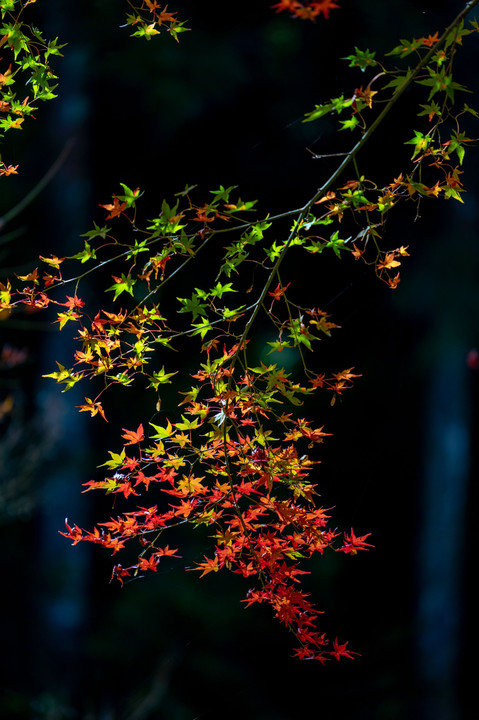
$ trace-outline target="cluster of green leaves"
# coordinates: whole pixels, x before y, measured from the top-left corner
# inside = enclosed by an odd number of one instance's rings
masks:
[[[401,44],[389,54],[399,59],[417,54],[417,65],[389,69],[370,51],[357,50],[346,58],[352,68],[374,76],[349,97],[341,94],[306,115],[305,122],[320,121],[326,114],[348,114],[338,127],[358,134],[356,142],[326,182],[299,208],[257,217],[256,202],[239,198],[236,187],[220,187],[198,201],[192,186],[163,201],[158,215],[141,223],[136,216],[142,192],[122,184],[121,191],[101,206],[107,217],[84,235],[84,246],[72,258],[42,257],[42,267],[0,285],[0,310],[7,314],[25,306],[33,311],[56,304],[59,328],[75,325],[79,345],[70,368],[62,365],[49,375],[66,390],[81,382],[90,388],[79,411],[108,420],[108,391],[123,385],[128,393],[137,382],[150,391],[160,413],[162,386],[175,382],[179,401],[164,423],[141,424],[134,430],[123,429],[121,448],[110,451],[99,478],[85,483],[87,490],[99,489],[130,502],[138,497],[139,506],[88,531],[67,523],[66,535],[74,542],[95,542],[115,554],[127,546],[135,551],[131,566],[115,565],[112,575],[122,583],[158,566],[161,558],[178,552],[158,543],[167,529],[185,524],[210,527],[213,543],[210,555],[196,567],[204,574],[226,568],[254,582],[245,603],[265,602],[298,639],[297,656],[321,661],[351,655],[343,643],[331,642],[316,627],[318,613],[299,584],[300,561],[329,549],[353,555],[370,545],[351,530],[341,536],[330,528],[311,475],[317,463],[308,453],[328,435],[302,416],[304,400],[322,391],[329,392],[332,404],[358,376],[353,367],[331,372],[315,367],[314,348],[338,327],[322,309],[302,305],[299,280],[285,269],[285,257],[303,250],[312,261],[325,253],[347,262],[360,259],[374,267],[376,275],[394,289],[400,281],[398,270],[409,248],[388,248],[382,237],[389,213],[401,203],[441,197],[462,201],[461,167],[469,139],[460,125],[465,116],[479,117],[475,110],[455,99],[464,88],[453,76],[453,59],[465,36],[478,32],[477,24],[464,25],[465,16],[479,1],[472,0],[439,38],[439,33]],[[358,155],[369,147],[372,134],[414,81],[427,95],[417,108],[418,128],[406,143],[414,147],[405,171],[382,186],[360,173]],[[80,280],[97,269],[111,267],[101,307],[89,309],[80,295]],[[274,332],[259,363],[250,343],[260,316]],[[185,386],[172,350],[185,350],[196,359],[191,388]],[[196,274],[191,287],[185,290],[184,273],[207,252],[218,264]],[[294,353],[302,370],[294,375],[280,363],[283,351]],[[304,3],[279,3],[277,10],[303,11]],[[155,3],[146,3],[149,12],[166,13]],[[308,3],[317,12],[335,4]],[[175,309],[163,301],[166,292],[176,301]],[[66,298],[60,293],[67,284],[75,288]],[[153,504],[146,508],[143,498],[147,493]],[[73,262],[80,269],[65,271]],[[338,180],[348,170],[349,178]]]
[[[405,247],[382,251],[379,246],[380,232],[385,225],[389,211],[402,200],[420,201],[424,197],[442,197],[462,201],[463,186],[460,177],[467,144],[473,142],[461,127],[463,118],[468,116],[479,117],[478,112],[466,103],[457,103],[455,93],[469,91],[454,79],[453,68],[455,55],[465,36],[478,32],[479,28],[475,19],[466,28],[463,16],[473,7],[470,3],[440,38],[438,33],[410,41],[404,40],[387,55],[402,58],[414,53],[418,59],[416,66],[390,69],[377,59],[374,52],[355,48],[355,52],[345,58],[353,68],[358,68],[363,74],[371,68],[373,76],[367,84],[356,88],[351,98],[342,94],[316,106],[305,118],[304,122],[317,121],[328,115],[336,116],[346,113],[348,118],[339,121],[339,129],[360,132],[360,139],[346,156],[338,171],[331,177],[335,180],[352,161],[357,176],[337,191],[328,189],[333,185],[330,179],[317,194],[312,203],[331,201],[327,206],[328,212],[321,218],[307,218],[308,231],[311,224],[328,223],[335,214],[340,222],[346,211],[353,211],[361,229],[352,242],[352,238],[342,242],[342,249],[348,241],[355,258],[363,257],[369,240],[373,250],[369,261],[375,265],[377,275],[393,288],[397,287],[400,278],[396,270],[407,253]],[[356,156],[405,90],[413,82],[427,89],[428,94],[423,103],[418,103],[417,116],[421,125],[404,144],[413,146],[412,167],[382,187],[359,173]],[[305,248],[312,252],[319,252],[325,245],[323,239]]]
[[[0,0],[0,9],[2,24],[0,31],[0,107],[0,136],[10,129],[20,129],[26,117],[31,116],[37,108],[35,103],[54,99],[57,78],[50,66],[51,56],[61,55],[60,51],[65,45],[58,45],[58,37],[51,41],[46,41],[41,31],[33,25],[24,22],[23,15],[25,8],[36,0],[22,1],[18,0]],[[0,175],[16,174],[17,167],[7,166],[0,160]]]

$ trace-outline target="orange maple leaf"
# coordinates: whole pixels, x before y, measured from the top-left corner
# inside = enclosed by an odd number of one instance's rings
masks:
[[[124,428],[123,429],[125,434],[121,436],[127,441],[124,445],[131,445],[139,443],[144,439],[144,431],[143,426],[144,425],[140,424],[136,431],[130,431]]]
[[[391,289],[396,289],[400,281],[400,275],[398,272],[394,278],[389,278],[388,280],[388,284]]]
[[[94,417],[98,412],[102,416],[105,421],[108,422],[106,417],[101,403],[92,401],[90,398],[85,397],[86,405],[76,406],[79,407],[79,412],[90,412],[91,417]]]
[[[420,39],[423,45],[428,47],[432,47],[439,39],[437,30],[434,35],[429,35],[426,39],[425,37]]]
[[[219,572],[218,557],[213,558],[215,559],[205,558],[205,562],[196,564],[198,565],[194,568],[188,568],[189,570],[193,570],[197,571],[201,570],[203,571],[200,576],[201,577],[211,572]]]
[[[394,250],[393,252],[386,253],[384,258],[377,266],[377,270],[385,269],[389,269],[397,267],[402,264],[394,258],[396,257]]]
[[[107,220],[115,217],[121,215],[127,206],[127,202],[120,203],[119,198],[113,195],[113,204],[99,204],[99,206],[109,211],[109,213],[106,218]]]
[[[84,306],[85,302],[80,298],[79,299],[76,295],[72,297],[67,295],[67,302],[63,303],[58,303],[59,305],[64,306],[71,310],[76,307],[80,308]]]
[[[6,176],[14,174],[18,174],[17,169],[19,167],[18,165],[14,166],[10,165],[6,166],[2,163],[0,167],[0,175],[4,175]]]
[[[159,557],[163,556],[178,557],[182,557],[178,555],[177,554],[178,550],[177,549],[169,548],[169,545],[167,545],[163,548],[160,548],[155,554]]]
[[[151,13],[156,11],[156,9],[161,9],[161,5],[156,2],[156,0],[150,1],[152,0],[144,0],[144,4],[146,4],[148,9]]]
[[[171,13],[167,12],[167,8],[168,6],[166,5],[164,10],[157,17],[157,21],[159,26],[160,25],[164,22],[178,23],[178,21],[174,16],[178,13]]]
[[[362,250],[357,247],[355,243],[353,243],[354,250],[352,253],[353,257],[357,260],[358,259],[364,254],[365,250],[366,249],[362,249]]]

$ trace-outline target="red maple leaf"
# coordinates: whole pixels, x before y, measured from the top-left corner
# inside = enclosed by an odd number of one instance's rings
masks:
[[[358,655],[358,653],[351,651],[346,650],[348,642],[341,645],[338,642],[336,637],[333,643],[334,650],[329,652],[339,661],[341,656],[353,659],[353,655]]]
[[[288,10],[291,12],[295,12],[293,11],[302,5],[295,0],[281,0],[276,4],[271,6],[271,8],[276,10],[277,14],[278,13],[284,10]]]
[[[123,577],[125,576],[129,576],[130,574],[128,570],[129,569],[123,568],[121,564],[120,564],[113,566],[113,569],[111,577],[110,582],[115,578],[123,585]]]
[[[68,523],[68,518],[65,519],[65,523],[68,533],[60,532],[60,534],[73,540],[73,545],[75,545],[82,540],[83,533],[81,529],[76,525],[72,528]]]
[[[135,484],[135,488],[139,483],[143,483],[148,491],[150,482],[157,481],[161,474],[158,473],[152,476],[146,476],[140,469],[135,476],[136,481]]]
[[[141,571],[151,570],[157,573],[157,567],[159,562],[159,558],[153,553],[148,561],[146,558],[139,558],[139,564],[138,566]]]
[[[327,19],[329,19],[329,14],[331,9],[339,9],[340,6],[332,0],[318,0],[314,2],[301,3],[295,0],[280,0],[279,2],[271,6],[271,8],[276,10],[277,13],[284,11],[288,11],[295,17],[302,19],[309,19],[313,20],[321,14]]]
[[[329,15],[330,9],[340,9],[340,6],[332,0],[318,0],[320,1],[310,3],[310,6],[314,12],[314,16],[321,14],[326,18],[324,19],[329,19]]]
[[[351,530],[350,535],[344,533],[345,544],[340,548],[343,552],[353,554],[353,555],[357,554],[358,550],[366,550],[367,547],[375,547],[370,544],[365,542],[366,539],[371,533],[365,535],[360,537],[356,537],[352,529]]]
[[[176,554],[179,551],[176,549],[170,549],[168,544],[163,549],[159,549],[156,554],[158,557],[162,556],[181,557]]]

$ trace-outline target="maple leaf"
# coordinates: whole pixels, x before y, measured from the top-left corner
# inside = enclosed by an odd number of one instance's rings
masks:
[[[367,107],[372,108],[372,99],[375,94],[377,94],[377,91],[372,91],[369,85],[364,91],[362,87],[356,89],[354,93],[352,107],[356,110],[357,106],[356,101],[359,100],[363,101]]]
[[[117,479],[118,475],[111,478],[106,478],[102,481],[97,481],[91,480],[81,484],[87,488],[85,491],[81,491],[84,493],[91,491],[95,489],[100,489],[105,490],[106,493],[109,494],[117,491],[118,487]]]
[[[136,469],[137,468],[139,464],[139,460],[135,458],[123,457],[123,462],[122,467],[128,470],[132,471]],[[124,449],[123,452],[124,454]]]
[[[166,5],[163,11],[158,15],[157,16],[157,20],[159,27],[162,23],[167,22],[174,23],[178,23],[178,20],[175,18],[176,12],[172,13],[167,12],[167,8],[168,6]]]
[[[426,188],[426,193],[429,197],[431,195],[435,197],[438,197],[443,188],[439,186],[439,181],[437,181],[434,186]]]
[[[40,255],[39,258],[40,259],[45,263],[57,269],[59,269],[61,263],[66,259],[65,257],[61,258],[59,258],[56,256],[52,255],[51,258],[47,258]]]
[[[58,319],[54,322],[58,322],[61,330],[69,320],[77,320],[81,317],[79,314],[71,311],[64,313],[58,313]]]
[[[272,310],[273,304],[275,300],[280,300],[284,293],[290,285],[292,283],[288,283],[285,287],[284,285],[283,287],[280,281],[274,290],[269,292],[268,294],[273,298],[271,305],[270,311]]]
[[[139,444],[144,438],[144,431],[143,426],[144,425],[140,424],[136,431],[130,431],[124,428],[123,429],[125,434],[121,436],[127,441],[125,445]]]
[[[341,657],[345,657],[353,659],[353,655],[357,655],[359,654],[353,651],[346,650],[348,642],[341,645],[338,642],[336,637],[333,643],[333,650],[329,652],[339,661]]]
[[[178,550],[177,549],[169,548],[169,545],[167,545],[163,548],[160,548],[155,554],[159,557],[163,556],[176,557],[182,557],[178,555],[177,554]]]
[[[58,533],[73,540],[73,545],[75,545],[82,540],[83,536],[82,530],[76,525],[72,528],[68,523],[68,518],[65,518],[65,524],[67,529],[67,533],[62,532]]]
[[[351,530],[350,534],[344,534],[345,544],[339,549],[342,551],[349,554],[356,555],[359,550],[365,550],[369,547],[374,547],[370,544],[365,542],[366,538],[372,534],[370,533],[360,537],[356,537],[352,529]]]
[[[75,295],[74,297],[68,296],[67,297],[67,302],[63,303],[58,303],[61,305],[66,307],[70,310],[72,310],[76,307],[80,308],[84,306],[85,304],[86,303]]]
[[[275,9],[277,13],[287,10],[293,12],[299,7],[301,7],[301,3],[294,0],[281,0],[276,5],[270,5],[271,9]]]
[[[157,573],[157,567],[159,563],[159,558],[153,553],[148,561],[146,558],[139,558],[139,564],[138,566],[141,571],[151,570]]]
[[[337,381],[351,381],[351,379],[357,377],[361,377],[361,375],[353,374],[351,371],[355,368],[350,368],[345,370],[338,373],[335,373],[334,376],[335,377]]]
[[[111,577],[110,582],[114,579],[117,579],[123,586],[123,577],[127,576],[131,576],[130,575],[129,569],[123,568],[121,564],[118,564],[113,567],[112,573]]]
[[[146,489],[148,492],[150,482],[154,481],[157,482],[161,474],[158,473],[152,476],[145,476],[141,469],[135,476],[136,481],[135,484],[135,488],[139,483],[144,483]]]
[[[99,413],[107,423],[108,421],[106,417],[101,403],[92,401],[89,397],[85,397],[86,405],[76,406],[79,407],[79,412],[90,412],[91,417],[92,417]]]
[[[415,147],[412,157],[413,160],[417,155],[424,153],[433,141],[433,137],[428,134],[425,135],[419,131],[414,130],[415,136],[410,140],[405,142],[404,144],[410,144],[415,146]]]
[[[430,47],[439,41],[438,32],[437,30],[434,35],[429,35],[426,39],[425,37],[420,39],[420,42],[425,46]]]
[[[112,451],[108,451],[112,459],[106,461],[106,462],[99,466],[100,467],[106,466],[111,469],[114,469],[122,467],[125,461],[125,450],[124,447],[120,454],[114,453]]]
[[[19,166],[18,165],[14,166],[10,165],[6,167],[4,163],[2,163],[0,167],[0,175],[8,176],[14,174],[18,174],[17,170]]]
[[[396,289],[400,281],[400,275],[398,272],[394,278],[389,278],[387,282],[388,282],[389,287],[392,289]]]
[[[322,13],[325,19],[329,19],[329,13],[331,9],[340,9],[340,6],[332,0],[320,0],[316,2],[311,2],[310,4],[314,11],[316,15]]]
[[[397,267],[401,265],[401,263],[395,259],[396,255],[394,251],[386,254],[384,258],[377,266],[377,270],[385,269],[389,269]]]
[[[119,493],[123,493],[124,497],[127,498],[132,494],[133,495],[138,496],[138,493],[135,492],[130,482],[131,481],[125,480],[124,482],[120,483],[114,491],[114,492]]]
[[[72,387],[77,382],[82,379],[83,375],[82,373],[74,373],[62,365],[57,361],[56,362],[59,370],[50,374],[42,375],[42,377],[50,377],[54,379],[61,384],[65,384],[64,392]]]
[[[306,4],[297,2],[294,7],[288,7],[289,11],[296,17],[302,19],[309,19],[314,20],[318,15],[323,14],[326,19],[328,19],[330,9],[341,7],[332,1],[334,0],[319,0],[316,2],[310,2]],[[288,8],[279,8],[283,10]]]
[[[293,651],[295,656],[300,659],[307,660],[312,660],[316,658],[314,651],[311,650],[311,648],[302,646],[304,647],[297,648]]]
[[[35,268],[34,270],[26,275],[22,276],[21,275],[17,275],[18,279],[19,279],[26,282],[32,281],[36,284],[38,284],[39,280],[38,279],[38,268]]]
[[[136,279],[133,278],[122,273],[121,279],[113,275],[112,277],[116,283],[107,289],[107,291],[114,291],[114,301],[121,293],[126,292],[133,296],[133,286],[136,282]]]
[[[154,0],[153,1],[149,0],[143,0],[143,2],[147,7],[150,12],[154,12],[158,9],[161,9],[161,5]]]
[[[213,215],[206,214],[213,209],[205,203],[204,208],[196,208],[196,220],[206,223],[210,223],[214,221],[216,217],[216,213]]]
[[[201,577],[211,572],[218,572],[219,570],[218,557],[213,558],[215,559],[205,558],[205,562],[197,564],[197,567],[193,568],[188,568],[188,570],[197,571],[201,570],[203,571],[200,576]]]
[[[352,253],[353,257],[357,260],[358,259],[364,254],[365,250],[358,249],[355,243],[353,243],[354,250]]]
[[[109,213],[106,218],[108,220],[121,215],[127,206],[127,202],[120,203],[119,198],[113,195],[113,204],[99,204],[99,206],[109,211]]]

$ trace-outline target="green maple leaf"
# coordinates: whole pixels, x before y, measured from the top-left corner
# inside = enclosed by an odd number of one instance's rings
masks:
[[[125,447],[120,454],[113,453],[112,451],[108,451],[112,459],[106,461],[106,462],[99,466],[100,467],[106,466],[112,469],[115,469],[122,466],[124,463],[126,455]]]
[[[211,295],[215,297],[222,298],[223,294],[227,292],[238,292],[232,288],[232,283],[227,283],[223,285],[218,281],[216,285],[211,291]]]
[[[164,367],[160,371],[154,372],[152,376],[148,387],[152,387],[157,390],[160,384],[172,383],[171,382],[170,378],[177,374],[178,371],[170,373],[166,373]]]
[[[355,53],[341,59],[349,60],[349,67],[359,67],[363,73],[367,67],[373,67],[379,64],[374,58],[376,53],[368,50],[362,51],[355,47]]]
[[[82,234],[81,237],[87,237],[91,239],[98,237],[102,238],[104,241],[111,228],[106,225],[100,228],[94,221],[94,229]]]
[[[189,430],[197,428],[199,424],[200,420],[198,417],[191,421],[186,418],[182,415],[181,415],[183,422],[175,423],[174,422],[174,426],[180,430]]]
[[[405,142],[405,144],[411,144],[415,146],[414,152],[412,157],[413,159],[419,154],[425,151],[433,140],[432,136],[424,134],[418,131],[414,131],[415,137],[410,140]]]
[[[75,259],[80,260],[82,264],[86,262],[90,259],[96,259],[96,255],[95,248],[94,250],[86,240],[85,242],[84,250],[74,255],[69,259]],[[94,231],[90,231],[91,233],[96,232]]]
[[[201,303],[198,293],[193,293],[191,299],[185,298],[177,298],[178,300],[183,306],[178,312],[181,313],[191,312],[193,316],[193,320],[195,320],[200,316],[206,316],[206,309],[207,305],[205,303]]]
[[[105,290],[114,292],[114,300],[116,300],[118,296],[124,292],[126,292],[133,296],[133,286],[136,282],[136,279],[134,279],[130,276],[126,276],[122,273],[121,279],[115,276],[112,276],[115,281],[115,284]]]
[[[58,371],[48,374],[43,375],[42,377],[50,377],[56,380],[58,384],[63,384],[66,386],[62,391],[62,393],[74,386],[78,381],[82,379],[84,373],[74,373],[73,370],[66,368],[57,361],[57,365],[59,369]]]
[[[341,130],[345,130],[348,129],[352,131],[353,130],[359,125],[359,120],[357,116],[353,115],[350,119],[343,121],[339,121],[342,126]]]

